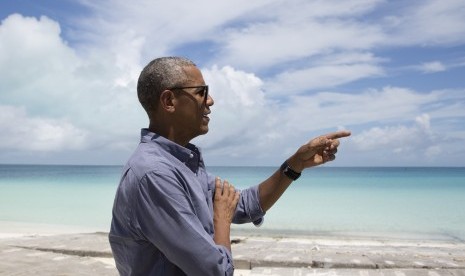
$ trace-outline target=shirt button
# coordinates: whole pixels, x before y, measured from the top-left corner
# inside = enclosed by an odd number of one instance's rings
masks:
[[[190,155],[189,155],[190,160],[191,159],[195,156],[191,153]]]

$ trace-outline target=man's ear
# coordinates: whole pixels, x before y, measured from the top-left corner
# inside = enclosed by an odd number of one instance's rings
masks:
[[[164,90],[160,95],[160,104],[161,108],[165,110],[170,113],[175,111],[175,105],[176,99],[174,95],[173,91],[169,90]]]

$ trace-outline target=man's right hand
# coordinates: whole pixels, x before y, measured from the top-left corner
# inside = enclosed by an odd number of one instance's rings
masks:
[[[236,207],[240,196],[240,192],[235,190],[236,189],[225,180],[222,184],[220,179],[216,177],[215,184],[215,193],[213,206],[214,210],[213,218],[214,226],[214,240],[216,244],[223,245],[231,252],[230,235],[230,228],[235,212]]]
[[[231,224],[235,211],[240,196],[240,192],[235,190],[234,186],[227,181],[223,181],[221,184],[221,179],[216,178],[215,183],[215,188],[214,205],[213,203],[214,211],[214,222]]]

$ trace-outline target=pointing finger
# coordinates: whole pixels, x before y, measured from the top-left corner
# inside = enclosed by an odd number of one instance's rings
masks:
[[[336,139],[350,136],[352,132],[344,130],[343,131],[339,131],[331,133],[324,135],[326,138],[331,139]]]

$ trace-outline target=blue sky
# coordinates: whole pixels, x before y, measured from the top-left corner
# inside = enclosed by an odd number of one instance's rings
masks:
[[[350,129],[354,135],[343,141],[337,159],[331,166],[465,166],[465,2],[460,0],[426,1],[384,1],[380,0],[316,1],[299,0],[235,1],[125,1],[121,0],[93,1],[88,0],[40,1],[2,0],[0,4],[0,134],[0,163],[67,164],[123,164],[137,145],[140,128],[147,126],[148,121],[136,98],[136,82],[141,69],[153,58],[168,55],[181,55],[193,59],[201,69],[214,97],[209,133],[194,140],[203,150],[207,165],[278,165],[301,145],[313,137],[340,129]]]

